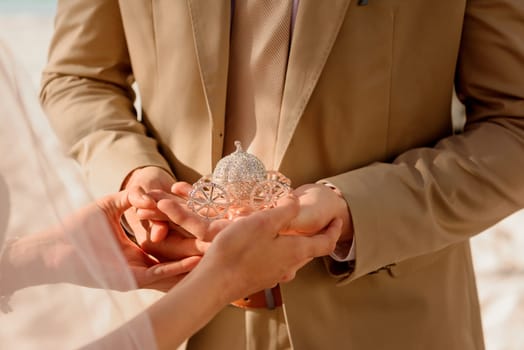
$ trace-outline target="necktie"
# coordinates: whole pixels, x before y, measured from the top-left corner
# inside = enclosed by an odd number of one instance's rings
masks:
[[[240,140],[244,148],[258,156],[269,170],[273,168],[274,149],[278,128],[289,48],[292,5],[292,0],[236,0],[234,10],[231,35],[226,126],[226,131],[224,149],[226,155],[234,150],[234,140]]]

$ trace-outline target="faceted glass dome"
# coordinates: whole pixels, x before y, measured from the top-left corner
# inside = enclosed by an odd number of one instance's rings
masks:
[[[217,164],[213,173],[212,180],[213,182],[224,185],[242,182],[258,182],[266,180],[266,170],[263,163],[255,156],[244,151],[239,141],[235,141],[236,151],[221,159]]]

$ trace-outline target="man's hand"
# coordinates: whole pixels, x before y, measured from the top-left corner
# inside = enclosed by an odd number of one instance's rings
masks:
[[[133,171],[125,182],[125,186],[130,192],[130,199],[133,206],[125,212],[125,219],[135,235],[137,243],[148,253],[163,261],[177,260],[192,256],[201,256],[208,246],[197,239],[180,225],[171,220],[156,207],[156,202],[144,193],[169,194],[171,189],[175,182],[171,175],[161,168],[155,167],[145,167]],[[187,199],[172,195],[172,200],[182,206]]]
[[[156,221],[150,220],[142,220],[136,215],[137,209],[143,208],[146,209],[151,209],[155,208],[155,204],[148,200],[133,204],[138,206],[131,208],[125,212],[124,216],[128,226],[133,232],[138,243],[141,245],[146,241],[157,242],[161,241],[167,236],[168,230],[167,222],[160,220]],[[136,169],[130,173],[124,182],[123,189],[133,189],[140,188],[144,193],[154,190],[159,190],[169,192],[171,187],[175,181],[168,172],[161,168],[152,166]]]
[[[170,198],[171,205],[182,206],[185,201],[179,197],[161,190],[153,190],[146,194],[142,188],[136,187],[128,189],[129,195],[129,200],[132,206],[130,210],[134,210],[134,215],[143,223],[151,222],[156,223],[160,222],[167,227],[166,235],[160,240],[154,240],[149,237],[139,242],[141,247],[147,252],[161,261],[168,261],[177,260],[192,256],[202,256],[209,244],[198,238],[183,227],[175,222],[176,218],[167,215],[157,207],[157,201],[163,198]]]
[[[299,204],[299,213],[290,223],[285,232],[288,234],[310,235],[315,234],[324,229],[335,219],[340,219],[342,223],[341,234],[337,244],[337,248],[346,247],[348,254],[353,238],[353,228],[352,219],[349,207],[341,194],[330,188],[322,184],[306,184],[295,189],[292,193],[298,198]]]
[[[198,256],[193,256],[172,262],[164,263],[159,263],[141,249],[128,238],[123,231],[120,224],[120,218],[124,211],[131,206],[130,197],[128,191],[123,191],[116,194],[104,197],[98,200],[96,204],[102,211],[105,215],[112,229],[115,238],[127,261],[132,273],[136,280],[139,287],[162,290],[166,291],[179,281],[190,271],[197,265],[201,258]],[[111,261],[102,261],[102,263],[107,263],[110,269]],[[144,196],[143,200],[151,200]]]
[[[32,284],[67,282],[87,286],[100,287],[100,281],[97,276],[101,275],[109,288],[117,290],[126,290],[133,286],[129,284],[128,275],[122,273],[122,261],[115,249],[120,249],[138,287],[156,289],[166,291],[179,281],[199,263],[201,256],[194,256],[168,263],[161,263],[145,252],[127,237],[120,224],[121,214],[131,206],[127,190],[106,196],[74,213],[58,226],[32,235],[28,235],[17,241],[10,253],[11,264],[22,271],[26,269],[31,272],[32,279],[20,278],[18,289]],[[88,248],[84,257],[82,247]],[[86,266],[86,256],[91,264]]]

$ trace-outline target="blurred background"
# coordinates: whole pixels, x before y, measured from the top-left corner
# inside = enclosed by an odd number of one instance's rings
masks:
[[[472,246],[483,318],[486,346],[488,350],[519,350],[524,348],[524,211],[520,211],[472,239]],[[56,0],[0,0],[0,40],[7,44],[27,71],[35,86],[35,94],[37,93],[40,80],[40,73],[46,62],[47,50],[53,29],[53,18]],[[453,111],[458,120],[462,111],[459,105],[453,105]]]

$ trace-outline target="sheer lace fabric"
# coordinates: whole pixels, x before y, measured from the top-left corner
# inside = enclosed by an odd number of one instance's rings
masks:
[[[82,225],[73,232],[67,223],[73,213],[92,201],[75,163],[64,154],[37,102],[36,92],[5,46],[0,42],[0,249],[3,255],[0,260],[0,291],[10,290],[10,284],[26,286],[13,292],[9,302],[12,312],[0,314],[0,347],[7,349],[68,349],[77,348],[91,344],[123,324],[145,308],[140,295],[134,292],[119,292],[114,290],[127,291],[136,288],[135,282],[117,245],[103,214],[83,219]],[[56,230],[74,257],[73,262],[57,274],[51,275],[43,274],[40,268],[43,264],[34,264],[34,268],[20,270],[9,265],[7,242],[43,232],[51,227]],[[120,349],[155,349],[151,326],[147,317],[140,317],[105,339],[104,343],[97,343],[96,348]],[[49,246],[42,247],[37,245],[48,243],[36,242],[36,251],[52,251],[44,257],[48,261],[60,261],[63,251]],[[109,268],[99,262],[111,257],[112,264]],[[29,249],[18,254],[22,258]]]

